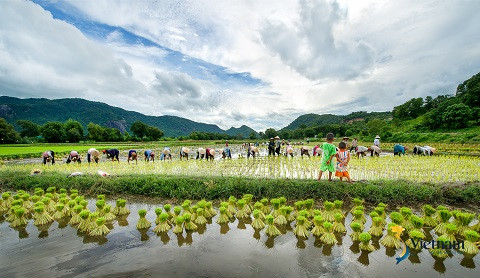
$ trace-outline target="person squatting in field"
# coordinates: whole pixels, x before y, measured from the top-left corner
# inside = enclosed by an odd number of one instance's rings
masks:
[[[90,163],[92,159],[98,164],[100,153],[99,151],[94,148],[90,148],[87,152],[87,162]]]
[[[332,160],[335,156],[337,151],[335,145],[332,144],[334,140],[334,136],[333,133],[328,133],[326,137],[326,143],[323,143],[322,148],[322,157],[320,169],[318,177],[318,181],[320,181],[324,171],[325,172],[328,171],[329,175],[328,180],[331,181],[332,179],[332,173],[335,172],[335,168],[334,164]]]
[[[153,163],[155,159],[155,154],[152,150],[148,149],[144,151],[144,158],[145,156],[144,160],[147,162],[149,162],[151,160]]]
[[[107,159],[111,159],[113,163],[113,161],[116,159],[119,163],[119,150],[117,149],[111,149],[107,150],[105,149],[102,151],[104,155],[105,154]]]
[[[43,164],[47,164],[46,163],[51,161],[52,165],[55,164],[55,155],[54,151],[50,150],[43,152],[42,156],[43,160]]]
[[[189,152],[190,152],[189,148],[185,147],[181,147],[180,152],[180,159],[181,161],[184,157],[187,161],[189,157]]]
[[[69,164],[70,162],[74,162],[81,163],[81,160],[79,155],[77,151],[73,150],[72,150],[67,158],[67,159],[66,163]]]
[[[127,163],[129,163],[131,159],[133,161],[134,159],[135,161],[138,165],[138,161],[137,156],[138,156],[136,150],[129,150],[128,154]]]
[[[302,146],[300,150],[301,157],[303,158],[304,155],[308,156],[310,159],[309,148],[306,146]]]

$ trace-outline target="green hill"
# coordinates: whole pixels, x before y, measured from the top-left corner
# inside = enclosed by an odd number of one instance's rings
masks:
[[[391,112],[370,112],[361,111],[355,112],[347,115],[342,115],[324,114],[320,115],[316,114],[306,114],[300,116],[287,126],[282,129],[287,130],[294,130],[299,128],[302,126],[310,127],[313,126],[320,126],[332,124],[337,124],[368,120],[375,118],[383,119],[387,119],[391,118]]]

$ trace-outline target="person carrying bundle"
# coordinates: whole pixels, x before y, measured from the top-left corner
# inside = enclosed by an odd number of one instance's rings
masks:
[[[66,162],[68,165],[71,162],[78,162],[80,165],[81,161],[80,157],[77,151],[73,150],[72,150],[69,155]]]
[[[409,149],[408,148],[403,146],[404,145],[396,144],[394,146],[393,152],[394,150],[394,156],[399,155],[397,156],[405,155],[405,151]]]
[[[155,154],[152,150],[148,149],[144,151],[145,162],[149,162],[151,159],[153,163],[155,159]]]
[[[212,162],[214,159],[214,155],[215,157],[216,151],[214,149],[208,148],[206,150],[206,159],[209,160],[209,158]]]
[[[128,155],[127,162],[129,163],[131,159],[133,161],[134,159],[135,161],[138,165],[137,154],[136,150],[129,150]]]
[[[227,145],[222,151],[222,157],[223,159],[227,158],[231,159],[232,157],[230,148]]]
[[[46,163],[51,161],[52,165],[55,164],[55,160],[54,158],[55,154],[54,151],[50,150],[43,152],[42,156],[43,160],[43,164],[45,165]]]
[[[310,159],[309,148],[306,146],[302,146],[300,150],[301,155],[302,159],[304,155],[308,156]]]
[[[98,164],[100,153],[99,151],[94,148],[90,148],[87,152],[87,162],[90,163],[92,159]]]
[[[164,148],[160,157],[160,160],[165,160],[167,159],[172,160],[172,157],[171,152],[169,147],[164,147]]]
[[[117,149],[111,149],[107,150],[105,149],[102,151],[104,155],[105,154],[107,159],[111,159],[113,163],[113,161],[116,159],[119,163],[119,150]]]
[[[181,161],[184,157],[187,161],[189,157],[189,150],[190,152],[189,148],[185,147],[182,147],[180,150],[180,159]]]

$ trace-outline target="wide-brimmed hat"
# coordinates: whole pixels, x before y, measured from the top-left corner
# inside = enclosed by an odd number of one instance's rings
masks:
[[[252,148],[253,152],[258,153],[259,152],[258,147],[254,147]]]
[[[189,153],[190,149],[189,151],[189,148],[185,147],[182,147],[182,152],[185,153]]]
[[[166,155],[170,154],[170,150],[169,149],[165,149],[161,152]]]
[[[203,148],[198,148],[199,155],[200,154],[205,154],[206,152],[207,151]]]
[[[280,137],[278,136],[276,136],[275,139],[280,139]]]
[[[210,149],[209,153],[211,154],[209,155],[215,156],[216,152],[214,149]]]
[[[95,151],[92,151],[91,155],[94,157],[98,157],[100,154],[101,153],[97,150],[93,150]]]
[[[274,140],[273,136],[272,138],[268,139],[270,140]]]
[[[376,135],[375,139],[380,139],[380,136],[378,135]]]
[[[291,154],[292,152],[293,154],[293,148],[289,148],[291,147],[287,148],[287,153]]]

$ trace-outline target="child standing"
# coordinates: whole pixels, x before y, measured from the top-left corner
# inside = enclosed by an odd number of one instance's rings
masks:
[[[350,152],[346,150],[347,146],[346,146],[345,142],[340,142],[339,145],[339,150],[337,154],[336,155],[337,163],[335,176],[339,177],[341,181],[342,179],[343,181],[343,177],[346,177],[349,183],[351,182],[349,174],[347,170],[347,167],[350,160]]]
[[[328,133],[326,139],[327,143],[323,143],[322,148],[323,152],[322,153],[322,160],[320,168],[319,176],[318,177],[318,181],[320,181],[322,176],[323,172],[328,171],[329,171],[329,176],[328,180],[331,181],[332,179],[332,174],[335,170],[334,163],[333,165],[332,160],[336,153],[336,149],[335,145],[332,144],[334,140],[334,136],[333,133]]]

